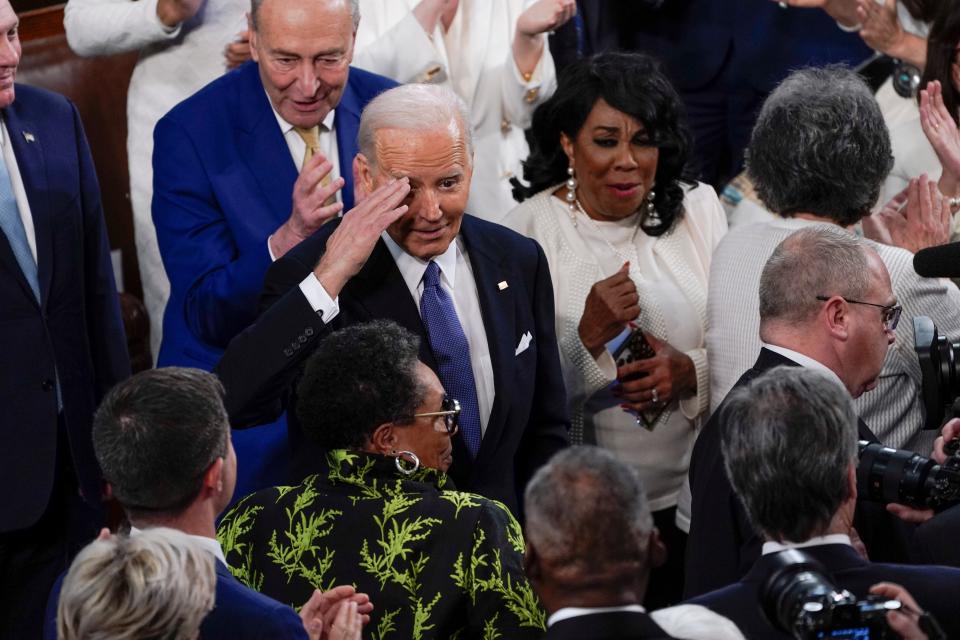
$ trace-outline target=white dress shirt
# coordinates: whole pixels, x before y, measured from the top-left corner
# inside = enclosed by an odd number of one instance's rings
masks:
[[[823,536],[815,536],[803,542],[798,543],[787,541],[765,541],[762,548],[762,555],[766,555],[790,549],[800,549],[810,547],[833,544],[844,544],[848,546],[853,546],[849,536],[845,534],[830,534]]]
[[[845,389],[847,389],[839,377],[834,371],[818,361],[806,355],[784,347],[767,343],[762,343],[762,347],[768,350],[779,354],[791,360],[804,368],[812,369],[822,373]]]
[[[337,139],[334,124],[336,111],[331,109],[320,123],[318,129],[319,150],[333,166],[329,175],[331,181],[335,179],[341,175],[339,164]],[[297,170],[301,171],[306,148],[306,144],[303,139],[295,130],[294,125],[286,121],[279,113],[271,102],[271,108],[286,142]],[[339,190],[335,195],[337,201],[342,201]]]
[[[185,533],[189,539],[203,549],[211,553],[214,557],[225,565],[227,564],[222,548],[218,541],[214,538]],[[143,530],[131,525],[130,533],[131,537],[140,534]]]
[[[487,338],[474,277],[469,259],[458,238],[449,245],[446,252],[433,258],[440,268],[442,288],[450,295],[468,343],[478,402],[481,432],[485,433],[491,412],[495,394],[492,366]],[[429,263],[407,253],[384,231],[382,237],[395,261],[419,311],[423,287],[422,278]]]
[[[744,636],[732,621],[700,605],[678,605],[651,612],[650,616],[656,624],[673,637],[695,640],[743,640]],[[626,605],[622,606],[585,608],[581,607],[567,607],[559,609],[548,617],[547,628],[565,619],[589,615],[616,612],[626,612],[645,613],[645,609],[639,605]]]
[[[20,216],[26,235],[27,241],[35,262],[37,261],[36,237],[31,211],[15,155],[13,145],[9,143],[10,137],[4,121],[0,118],[0,147],[2,147],[3,159],[10,177],[12,190],[18,207]]]

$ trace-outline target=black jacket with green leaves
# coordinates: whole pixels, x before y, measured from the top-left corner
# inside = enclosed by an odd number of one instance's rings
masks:
[[[370,595],[375,607],[363,637],[375,640],[418,640],[441,639],[477,640],[539,638],[543,632],[546,616],[523,572],[522,559],[524,544],[520,526],[504,505],[477,495],[456,491],[445,474],[423,467],[409,477],[398,472],[393,458],[337,449],[318,462],[322,469],[295,487],[279,487],[260,491],[243,499],[222,519],[218,534],[229,566],[239,580],[277,600],[299,608],[316,588],[327,590],[336,585],[349,584]]]

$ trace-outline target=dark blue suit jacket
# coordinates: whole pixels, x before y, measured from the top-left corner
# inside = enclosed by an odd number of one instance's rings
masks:
[[[838,62],[857,64],[873,53],[855,33],[844,33],[826,13],[818,9],[783,9],[770,0],[668,0],[658,9],[643,8],[643,3],[615,3],[629,5],[619,9],[634,12],[628,21],[621,20],[619,24],[627,24],[629,32],[623,45],[652,53],[663,60],[669,77],[681,92],[703,88],[719,75],[723,66],[728,64],[735,87],[740,84],[762,94],[770,92],[792,69]]]
[[[477,285],[480,307],[486,331],[494,375],[495,402],[476,460],[471,460],[461,438],[454,437],[454,462],[450,472],[458,488],[504,502],[515,513],[519,513],[520,492],[534,471],[567,443],[568,418],[554,325],[554,303],[548,265],[541,248],[534,241],[501,226],[465,214],[460,231]],[[227,389],[226,404],[234,426],[270,421],[290,403],[294,383],[302,364],[320,338],[334,328],[378,318],[392,319],[421,337],[420,359],[433,369],[437,368],[417,307],[386,245],[380,240],[362,270],[346,286],[339,296],[340,314],[328,325],[314,312],[297,286],[315,267],[336,224],[328,224],[276,262],[266,276],[263,299],[266,310],[257,322],[234,340],[216,369]],[[309,474],[316,451],[301,437],[291,411],[290,418],[296,473]],[[517,355],[516,349],[526,331],[533,335],[528,348]]]
[[[684,593],[688,597],[699,595],[734,582],[742,577],[760,555],[762,543],[727,477],[720,445],[725,424],[721,417],[722,402],[699,434],[691,456],[689,475],[692,496],[690,529],[687,547]],[[874,559],[901,561],[908,557],[910,534],[908,527],[885,511],[882,505],[858,500],[854,525]],[[739,380],[733,388],[738,388],[776,366],[799,366],[795,362],[770,350],[762,349],[756,362]],[[859,439],[877,443],[877,438],[863,422],[858,421]]]
[[[211,370],[229,341],[256,318],[257,298],[270,261],[266,239],[289,218],[292,208],[292,188],[298,173],[262,85],[257,64],[249,62],[218,79],[172,109],[155,127],[153,215],[159,246],[172,291],[164,316],[164,333],[157,365],[182,365]],[[340,171],[347,184],[340,190],[345,212],[353,207],[352,163],[357,151],[357,135],[361,110],[375,95],[397,84],[386,78],[352,68],[335,116]]]
[[[555,623],[546,630],[543,640],[632,640],[663,640],[672,638],[646,613],[620,611],[616,612],[595,613],[569,618]]]
[[[103,395],[117,382],[129,376],[129,364],[95,170],[77,110],[66,98],[37,88],[16,85],[16,100],[2,112],[31,210],[36,237],[38,273],[42,301],[39,305],[12,253],[7,237],[0,231],[0,407],[0,484],[6,491],[0,506],[0,532],[28,527],[42,515],[53,489],[57,455],[58,407],[55,380],[59,379],[63,405],[62,418],[71,450],[59,453],[70,458],[86,500],[98,507],[101,491],[100,474],[90,436],[92,414]]]
[[[233,577],[226,565],[217,559],[216,564],[217,577],[215,606],[201,624],[200,637],[204,640],[299,640],[307,638],[301,619],[291,608],[247,587]],[[64,575],[60,575],[54,585],[48,600],[44,624],[44,640],[57,640],[56,626],[57,608]]]
[[[957,614],[957,604],[960,600],[960,569],[947,567],[870,563],[862,559],[851,546],[840,544],[828,544],[803,548],[804,552],[814,557],[829,571],[837,586],[849,591],[859,598],[867,596],[871,586],[879,582],[888,581],[902,585],[911,593],[922,608],[931,612],[950,638],[960,638],[960,618]],[[793,637],[775,630],[766,619],[760,605],[760,590],[771,569],[770,556],[761,556],[746,575],[738,582],[688,601],[689,604],[700,604],[734,621],[748,639],[788,639]]]

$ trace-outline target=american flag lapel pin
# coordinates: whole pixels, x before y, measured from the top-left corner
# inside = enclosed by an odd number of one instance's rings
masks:
[[[35,138],[33,134],[32,133],[27,131],[23,131],[23,136],[26,142],[29,143],[35,142]]]

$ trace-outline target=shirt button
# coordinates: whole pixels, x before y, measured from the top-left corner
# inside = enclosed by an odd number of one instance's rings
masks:
[[[311,337],[314,335],[314,331],[313,327],[308,327],[304,329],[304,333],[307,337]]]
[[[284,355],[288,357],[292,357],[293,353],[293,349],[289,347],[285,347],[283,350]]]
[[[524,99],[528,103],[532,103],[538,99],[539,95],[539,88],[533,88],[526,91]]]
[[[304,335],[302,335],[298,337],[298,342],[301,344],[305,344],[307,341],[307,337]]]

